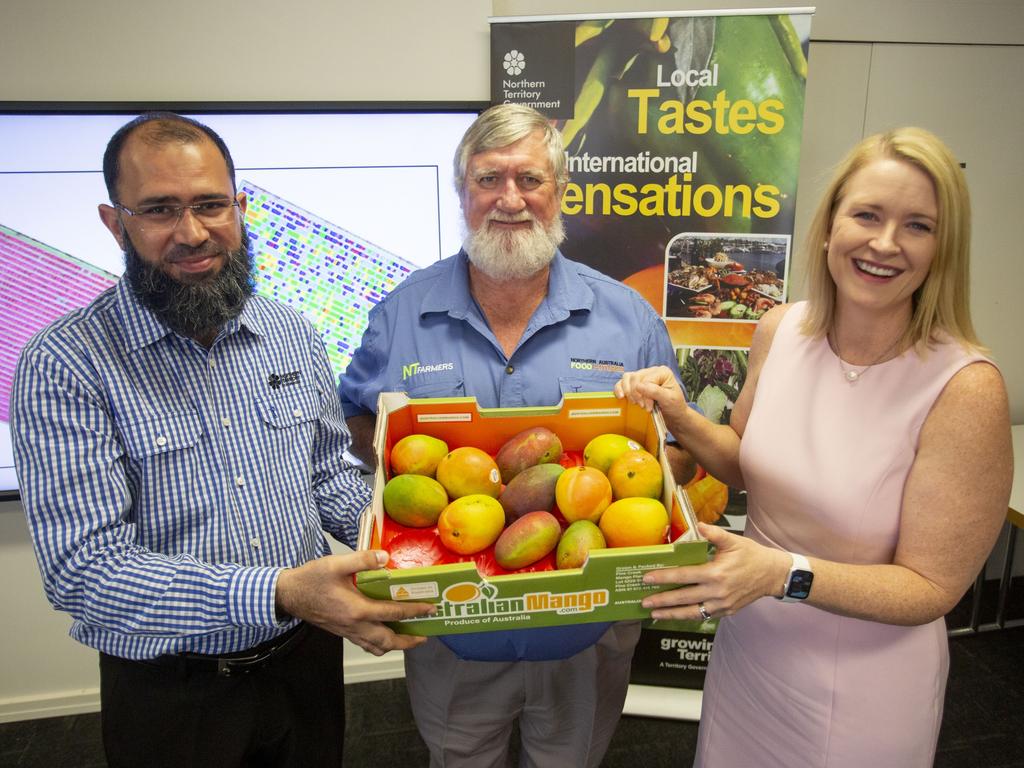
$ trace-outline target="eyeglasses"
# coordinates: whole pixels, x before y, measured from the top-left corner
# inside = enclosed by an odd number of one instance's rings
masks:
[[[181,205],[161,204],[149,205],[136,209],[131,209],[114,202],[113,207],[127,215],[139,223],[143,230],[156,232],[173,230],[177,225],[187,209],[206,226],[217,226],[227,224],[232,220],[233,210],[239,206],[238,200],[229,198],[206,200],[191,204]]]

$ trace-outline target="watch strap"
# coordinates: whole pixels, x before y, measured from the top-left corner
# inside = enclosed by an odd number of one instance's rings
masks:
[[[806,556],[790,552],[789,554],[792,560],[790,570],[783,588],[783,593],[780,599],[784,602],[797,602],[805,600],[809,596],[813,577],[813,571]]]

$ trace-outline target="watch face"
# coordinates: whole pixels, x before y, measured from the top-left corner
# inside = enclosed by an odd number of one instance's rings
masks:
[[[791,573],[786,595],[793,599],[806,599],[809,595],[813,578],[813,572],[802,570],[794,570]]]

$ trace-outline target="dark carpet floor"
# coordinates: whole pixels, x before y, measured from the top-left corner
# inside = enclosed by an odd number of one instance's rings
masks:
[[[1024,626],[1012,629],[951,638],[951,669],[936,765],[942,768],[997,768],[1024,767]],[[427,766],[427,753],[413,723],[402,679],[350,685],[347,689],[346,765],[352,768]],[[0,766],[26,768],[103,768],[106,764],[102,753],[98,713],[0,725]],[[691,765],[697,730],[697,723],[624,716],[603,765],[607,768],[680,768]]]

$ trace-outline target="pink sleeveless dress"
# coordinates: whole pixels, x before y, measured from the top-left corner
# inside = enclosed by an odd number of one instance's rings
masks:
[[[942,618],[923,626],[903,627],[838,616],[801,603],[785,603],[770,597],[759,599],[719,624],[706,681],[695,765],[710,768],[793,766],[821,768],[908,768],[932,765],[941,720],[948,665],[946,629]],[[856,383],[847,382],[826,340],[812,340],[798,330],[806,304],[798,302],[783,317],[762,370],[739,456],[748,490],[747,536],[767,545],[848,564],[891,563],[897,541],[903,490],[914,457],[920,428],[947,382],[963,366],[984,357],[968,355],[956,344],[939,345],[922,359],[912,351],[867,370]]]

